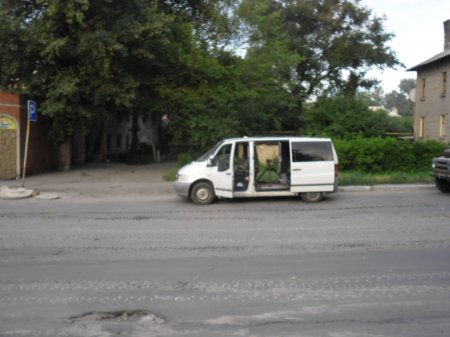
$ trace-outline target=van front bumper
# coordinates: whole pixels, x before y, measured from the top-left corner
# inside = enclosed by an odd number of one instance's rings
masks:
[[[188,198],[189,196],[190,183],[179,182],[175,181],[173,185],[175,192],[178,196],[184,198]]]

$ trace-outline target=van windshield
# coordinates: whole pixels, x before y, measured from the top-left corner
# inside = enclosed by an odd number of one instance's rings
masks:
[[[199,162],[205,161],[214,154],[223,143],[223,141],[219,141],[215,146],[210,149],[205,153],[197,159],[194,161]]]

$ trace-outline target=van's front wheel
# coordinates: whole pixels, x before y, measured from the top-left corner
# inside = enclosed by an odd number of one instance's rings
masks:
[[[305,193],[300,193],[300,197],[301,197],[303,201],[311,203],[321,201],[323,198],[323,193],[321,192],[309,192]]]
[[[190,197],[193,202],[194,203],[200,205],[205,205],[210,204],[213,202],[215,198],[215,194],[213,186],[210,183],[206,182],[199,182],[194,185],[191,191]]]

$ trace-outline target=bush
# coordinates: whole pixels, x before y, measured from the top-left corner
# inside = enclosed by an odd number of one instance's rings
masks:
[[[309,135],[320,135],[332,137],[348,138],[359,137],[381,137],[387,133],[408,133],[412,132],[412,118],[398,117],[390,117],[384,109],[374,111],[370,110],[366,103],[363,99],[356,97],[338,96],[319,100],[314,104],[308,106],[303,117],[303,133]]]
[[[176,165],[177,168],[180,168],[186,165],[195,160],[198,156],[198,154],[190,152],[188,153],[183,153],[178,155]]]
[[[415,159],[415,163],[416,169],[420,170],[422,168],[426,166],[429,169],[431,159],[435,157],[441,156],[444,150],[449,145],[439,142],[430,140],[425,142],[417,142],[413,144],[412,151]]]
[[[430,163],[432,158],[441,155],[443,150],[447,147],[446,144],[440,143],[436,141],[416,142],[412,143],[394,138],[365,138],[360,137],[352,139],[334,139],[333,142],[336,148],[338,154],[341,170],[345,170],[375,173],[399,171],[406,172],[422,172],[430,169]]]
[[[188,153],[183,153],[178,155],[177,157],[177,161],[175,167],[171,169],[167,172],[164,174],[163,179],[167,181],[175,181],[176,177],[176,175],[179,169],[184,166],[195,160],[198,156],[198,155],[192,152],[186,152]]]

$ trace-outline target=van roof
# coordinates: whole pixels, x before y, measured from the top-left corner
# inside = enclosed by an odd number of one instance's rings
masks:
[[[287,136],[257,136],[253,137],[243,137],[229,138],[223,139],[223,142],[228,141],[278,141],[282,140],[289,141],[326,141],[330,142],[331,140],[330,138],[314,137],[307,137]]]

